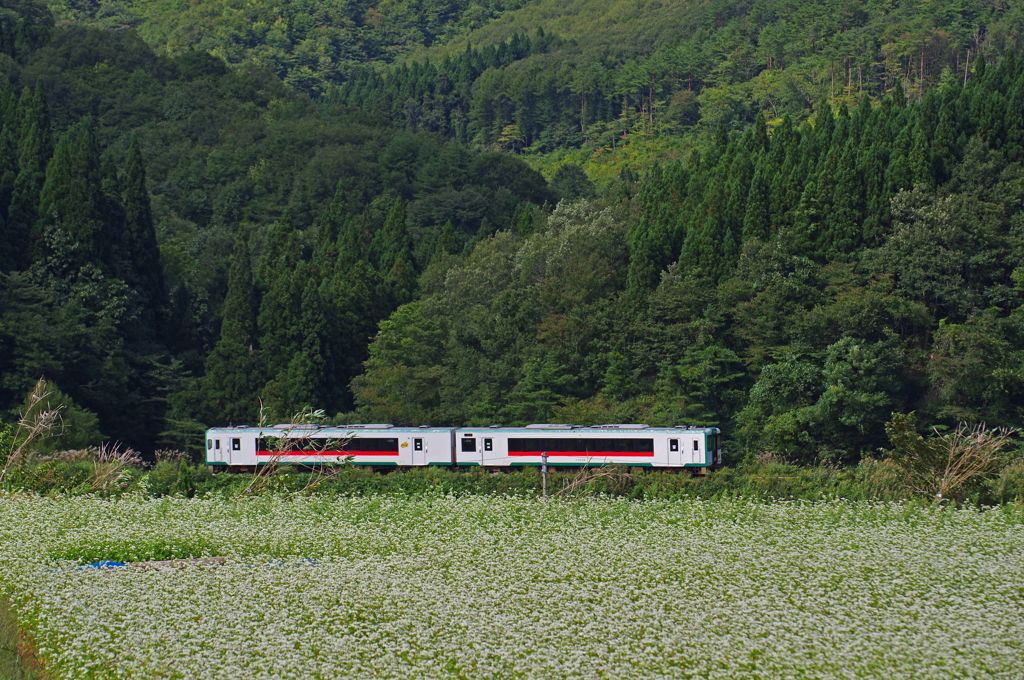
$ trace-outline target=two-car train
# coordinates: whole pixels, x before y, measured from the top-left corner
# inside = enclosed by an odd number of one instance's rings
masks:
[[[398,427],[388,424],[365,424],[330,427],[282,424],[272,427],[235,426],[207,430],[207,465],[250,468],[272,462],[303,465],[350,463],[359,465],[408,467],[425,466],[465,466],[504,467],[541,465],[545,458],[551,466],[579,467],[614,464],[660,468],[706,468],[721,464],[720,429],[712,427],[652,427],[642,424],[614,424],[595,426],[536,424],[523,427]]]

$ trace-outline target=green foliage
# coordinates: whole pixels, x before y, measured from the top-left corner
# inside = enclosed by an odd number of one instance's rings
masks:
[[[3,15],[15,32],[0,70],[12,87],[0,96],[0,313],[1,408],[12,408],[41,373],[54,377],[78,403],[98,415],[103,432],[149,452],[159,431],[167,442],[189,448],[206,423],[250,420],[260,397],[283,413],[307,404],[344,412],[353,406],[347,383],[361,370],[368,342],[382,317],[417,294],[419,271],[443,229],[441,251],[454,253],[484,224],[501,225],[526,212],[525,202],[553,199],[542,176],[521,162],[498,154],[481,157],[429,134],[388,129],[377,115],[363,115],[335,102],[314,102],[269,71],[315,94],[349,61],[332,59],[346,49],[347,59],[392,58],[389,46],[405,45],[413,35],[397,25],[430,23],[432,40],[477,22],[500,9],[484,4],[453,7],[430,20],[397,4],[367,25],[369,6],[257,6],[244,9],[209,2],[184,12],[211,20],[188,25],[168,3],[109,3],[90,5],[53,3],[63,22],[55,26],[38,4],[16,3]],[[167,37],[159,56],[133,31],[100,29],[131,19],[145,38]],[[232,247],[239,233],[246,235],[249,264],[253,271],[240,272]],[[392,180],[404,195],[402,218],[386,219],[395,197],[383,195]],[[244,23],[245,45],[225,46],[237,37],[238,20]],[[258,47],[265,37],[280,53],[269,54]]]
[[[151,449],[155,432],[185,448],[208,423],[252,421],[259,400],[283,416],[306,406],[377,421],[453,424],[557,420],[716,423],[733,435],[733,461],[771,452],[792,461],[856,462],[883,444],[886,413],[916,410],[931,427],[967,421],[1019,427],[1024,399],[1022,247],[1024,68],[1015,57],[1020,10],[971,5],[952,13],[930,5],[847,6],[824,0],[796,8],[774,4],[531,3],[450,5],[262,3],[54,3],[56,26],[38,4],[10,3],[0,27],[0,72],[11,86],[0,94],[0,406],[12,409],[41,374],[52,378],[112,436]],[[409,53],[420,61],[370,65]],[[454,38],[476,27],[471,44]]]
[[[571,200],[579,198],[592,199],[596,197],[596,189],[582,168],[577,164],[567,163],[560,166],[553,176],[551,183],[551,189],[560,200]]]
[[[56,409],[60,410],[59,423],[49,435],[33,444],[34,451],[42,454],[65,450],[82,449],[98,444],[105,438],[99,430],[99,424],[96,414],[76,404],[74,400],[49,381],[43,380],[39,386],[45,396],[41,399],[33,399],[34,392],[26,396],[19,411],[20,417],[29,422],[36,420],[41,412]]]
[[[919,98],[928,88],[951,87],[982,73],[977,51],[1004,57],[1019,48],[1024,16],[1017,10],[1005,12],[981,2],[971,2],[954,13],[923,4],[873,4],[854,8],[832,0],[804,3],[798,8],[772,1],[733,3],[642,3],[539,0],[507,11],[504,16],[477,29],[467,38],[413,51],[412,61],[384,69],[363,69],[330,93],[352,105],[383,113],[394,122],[415,129],[429,129],[483,148],[516,152],[550,152],[567,148],[611,149],[634,140],[675,135],[695,127],[707,133],[737,129],[758,119],[775,123],[787,115],[806,118],[823,99],[833,108],[862,102],[866,93],[879,99],[891,90],[896,107],[905,104],[907,90]],[[945,124],[933,138],[934,123],[914,140],[919,149],[910,171],[921,181],[933,170],[943,176],[954,140]],[[980,46],[973,36],[986,36]]]
[[[934,426],[983,421],[1012,427],[1021,423],[1020,278],[1022,259],[1020,167],[1007,161],[1008,147],[986,142],[963,111],[995,104],[992,88],[1024,77],[1017,61],[1009,60],[964,85],[925,93],[922,103],[860,100],[857,108],[821,106],[814,125],[794,126],[784,118],[768,136],[759,123],[744,133],[718,133],[714,151],[651,169],[624,211],[619,196],[557,209],[544,227],[535,225],[482,242],[465,261],[449,261],[447,276],[431,273],[422,303],[437,334],[428,359],[394,360],[376,352],[376,343],[415,348],[422,326],[389,326],[370,349],[375,359],[358,381],[362,413],[403,414],[400,376],[438,376],[439,389],[415,390],[438,416],[460,423],[551,421],[580,422],[716,423],[735,436],[733,456],[775,455],[792,462],[856,463],[885,444],[884,422],[891,411],[919,410]],[[614,233],[625,233],[629,260],[606,257],[617,249],[589,230],[587,240],[561,240],[575,219],[597,226],[600,208],[621,221]],[[927,139],[941,118],[957,141],[940,165],[920,166],[915,138]],[[1010,127],[992,122],[988,138],[997,139]],[[1015,120],[1018,113],[1005,109],[991,120]]]
[[[962,423],[953,431],[944,435],[936,435],[926,439],[917,432],[915,413],[903,414],[894,413],[891,420],[885,424],[893,449],[888,456],[904,473],[903,483],[914,492],[926,494],[940,500],[962,494],[964,488],[981,478],[994,475],[1009,462],[1002,450],[1009,444],[1015,430],[989,430],[982,424],[970,429]]]
[[[173,54],[200,54],[208,52],[237,68],[266,68],[295,88],[313,94],[322,93],[329,83],[340,81],[348,68],[375,60],[392,61],[414,46],[442,43],[498,16],[521,3],[497,3],[486,0],[451,3],[431,2],[421,3],[393,2],[376,4],[363,0],[348,2],[334,0],[312,3],[298,1],[237,3],[213,0],[183,6],[171,1],[113,0],[85,3],[68,0],[52,0],[48,3],[58,17],[105,28],[136,27],[142,37],[152,45]]]

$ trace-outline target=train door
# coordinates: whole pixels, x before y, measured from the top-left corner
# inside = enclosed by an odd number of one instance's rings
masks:
[[[417,466],[427,465],[428,438],[423,437],[414,437],[412,440],[412,465]]]
[[[241,438],[237,437],[232,437],[227,439],[230,448],[226,449],[225,448],[223,461],[229,464],[238,464],[242,457],[242,453]]]
[[[668,465],[673,466],[679,466],[683,465],[680,443],[680,439],[676,438],[670,438],[668,441]]]
[[[700,464],[704,462],[703,454],[701,450],[701,437],[693,437],[691,445],[691,453],[690,462],[694,464]]]
[[[213,446],[212,450],[211,461],[214,462],[221,463],[228,462],[224,454],[224,450],[221,446],[221,439],[215,437],[212,441]]]

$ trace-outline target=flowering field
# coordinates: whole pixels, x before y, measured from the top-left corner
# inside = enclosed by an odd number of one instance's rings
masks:
[[[204,677],[271,678],[501,677],[944,678],[1018,677],[1024,655],[1024,511],[1006,508],[982,512],[869,503],[639,502],[604,500],[555,502],[489,497],[404,499],[390,498],[284,498],[270,496],[250,499],[0,499],[0,587],[8,592],[54,678]],[[77,569],[96,560],[141,561],[205,555],[228,557],[225,565],[176,568]]]

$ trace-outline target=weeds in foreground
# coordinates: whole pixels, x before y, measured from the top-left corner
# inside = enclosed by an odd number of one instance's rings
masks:
[[[935,429],[935,436],[926,439],[916,431],[916,415],[911,414],[893,414],[892,420],[886,424],[886,429],[894,448],[889,454],[890,459],[902,470],[906,487],[915,493],[934,496],[938,501],[957,495],[972,479],[994,476],[1008,463],[1003,452],[1017,431],[1006,428],[988,429],[983,422],[971,427],[962,421],[953,432],[943,435]]]
[[[45,379],[39,378],[29,398],[29,404],[19,419],[15,428],[10,428],[0,433],[0,455],[3,467],[0,471],[0,484],[7,477],[11,470],[31,464],[34,454],[33,445],[40,440],[58,434],[63,424],[61,417],[62,405],[51,408],[34,408],[45,402],[52,392],[47,391]]]
[[[250,483],[244,491],[244,495],[256,495],[268,490],[272,479],[280,470],[284,456],[290,451],[308,451],[312,454],[343,450],[351,439],[323,438],[310,436],[321,427],[326,418],[326,413],[321,409],[307,409],[295,413],[290,424],[285,427],[281,437],[269,437],[265,440],[270,446],[269,455],[266,461],[258,466]],[[352,463],[350,456],[331,466],[318,465],[310,475],[306,484],[298,493],[308,493],[338,474]],[[261,401],[260,414],[260,426],[264,428],[271,427],[267,414]]]
[[[555,497],[568,497],[601,480],[611,493],[615,494],[629,485],[630,479],[630,472],[628,467],[620,465],[603,465],[598,467],[585,467],[568,479],[563,488],[551,495]]]

